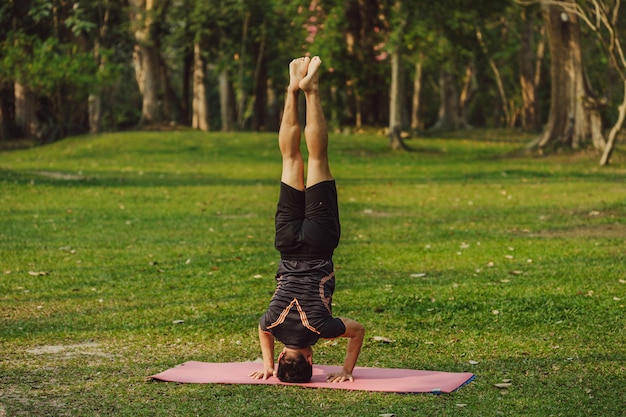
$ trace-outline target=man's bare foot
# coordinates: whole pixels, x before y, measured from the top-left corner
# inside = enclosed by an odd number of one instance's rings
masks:
[[[322,62],[318,55],[310,59],[306,76],[299,82],[299,86],[302,90],[306,92],[312,91],[318,89],[319,73],[319,69]]]
[[[295,92],[298,92],[300,87],[301,82],[307,74],[310,62],[310,57],[300,57],[292,60],[289,65],[289,72],[290,78],[288,90]]]

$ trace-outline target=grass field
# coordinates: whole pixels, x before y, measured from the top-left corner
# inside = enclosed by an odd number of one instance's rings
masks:
[[[138,132],[74,138],[44,147],[0,152],[0,416],[381,416],[615,416],[624,415],[626,373],[626,152],[619,148],[610,167],[600,168],[596,154],[582,153],[542,157],[514,156],[528,138],[510,132],[472,131],[471,137],[456,135],[409,140],[416,152],[390,152],[384,138],[372,135],[331,136],[331,164],[338,184],[343,238],[334,258],[338,273],[333,313],[357,319],[368,328],[359,366],[474,372],[476,380],[450,395],[398,395],[291,387],[184,385],[144,381],[146,377],[188,360],[224,362],[254,360],[260,356],[255,327],[273,292],[278,253],[273,249],[273,220],[281,164],[274,135],[245,133]],[[340,365],[346,341],[319,342],[315,349],[315,362]],[[391,344],[374,340],[374,335],[395,340]]]

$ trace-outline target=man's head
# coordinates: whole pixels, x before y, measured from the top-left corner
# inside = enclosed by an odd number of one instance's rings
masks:
[[[281,352],[278,361],[278,367],[276,376],[283,382],[294,383],[300,383],[309,382],[312,376],[312,348],[310,347],[300,349],[286,348]]]

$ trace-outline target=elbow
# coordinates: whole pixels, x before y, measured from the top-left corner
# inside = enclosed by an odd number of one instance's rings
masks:
[[[365,328],[362,324],[358,323],[356,323],[354,330],[354,337],[363,340],[363,339],[365,335]]]

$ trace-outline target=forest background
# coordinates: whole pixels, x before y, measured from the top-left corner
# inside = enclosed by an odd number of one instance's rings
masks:
[[[547,151],[563,148],[596,148],[602,165],[607,164],[620,135],[626,112],[626,61],[621,44],[624,40],[626,19],[619,0],[474,0],[441,0],[436,2],[396,0],[4,0],[0,6],[0,141],[29,138],[45,144],[70,135],[136,128],[167,128],[183,126],[204,130],[277,131],[289,60],[305,54],[321,55],[325,66],[323,93],[329,125],[339,133],[383,126],[393,148],[407,148],[404,138],[430,130],[453,130],[474,127],[509,127],[537,133],[536,139],[526,148]]]

